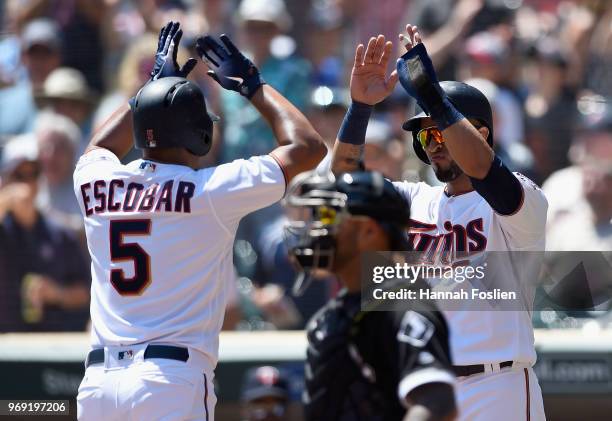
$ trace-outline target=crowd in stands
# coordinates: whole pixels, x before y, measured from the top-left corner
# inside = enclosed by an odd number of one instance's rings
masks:
[[[87,329],[89,314],[89,257],[84,240],[82,217],[72,187],[72,172],[94,129],[147,81],[153,64],[159,29],[169,20],[179,20],[185,33],[179,53],[180,61],[197,56],[194,39],[202,33],[228,33],[258,66],[264,79],[308,115],[330,150],[350,101],[348,83],[356,45],[382,32],[391,40],[398,55],[403,48],[396,40],[406,22],[418,25],[441,80],[465,80],[485,93],[494,108],[495,150],[513,170],[526,174],[544,189],[549,202],[548,250],[612,250],[612,1],[603,0],[153,0],[5,0],[0,7],[0,331],[78,331]],[[225,328],[250,330],[302,328],[307,319],[339,289],[335,280],[313,284],[302,297],[293,297],[289,292],[295,276],[283,243],[284,209],[280,203],[247,216],[241,224],[235,246],[236,288],[228,306]],[[210,165],[269,152],[275,143],[271,132],[247,99],[221,89],[206,76],[206,66],[200,62],[190,77],[206,92],[209,109],[222,118],[215,126],[214,146],[208,156]],[[364,165],[392,179],[423,180],[437,184],[434,174],[413,155],[410,134],[401,129],[402,122],[414,113],[414,105],[399,84],[393,94],[377,107],[368,127]],[[125,161],[140,158],[140,151],[132,150]],[[318,169],[324,172],[329,164],[326,158]]]

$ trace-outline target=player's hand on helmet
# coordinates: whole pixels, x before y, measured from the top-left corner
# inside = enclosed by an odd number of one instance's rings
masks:
[[[151,81],[161,78],[173,76],[178,77],[186,77],[193,69],[197,63],[197,59],[193,58],[189,58],[181,68],[177,61],[177,57],[179,45],[183,32],[180,28],[180,23],[171,21],[162,28],[160,32],[154,66],[151,72]]]
[[[210,35],[203,36],[197,39],[196,48],[203,61],[207,64],[210,69],[207,73],[225,89],[235,91],[250,99],[255,93],[265,82],[262,78],[256,66],[235,46],[227,35],[223,34],[219,37],[223,45]]]
[[[399,34],[400,41],[404,46],[407,52],[400,57],[397,61],[397,69],[400,83],[410,96],[415,98],[421,107],[429,114],[431,114],[431,107],[435,106],[442,96],[444,96],[431,60],[423,43],[417,27],[407,23],[406,28],[407,35]]]
[[[392,43],[388,41],[386,43],[384,35],[370,38],[366,49],[363,44],[359,44],[356,50],[354,65],[352,71],[350,85],[350,91],[352,100],[370,105],[374,105],[385,99],[393,90],[398,80],[398,72],[395,70],[387,77],[387,66],[391,56],[392,50]]]

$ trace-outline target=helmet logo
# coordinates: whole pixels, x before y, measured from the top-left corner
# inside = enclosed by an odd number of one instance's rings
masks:
[[[156,147],[156,142],[154,138],[154,133],[153,129],[147,129],[146,132],[146,138],[147,146],[150,147]]]

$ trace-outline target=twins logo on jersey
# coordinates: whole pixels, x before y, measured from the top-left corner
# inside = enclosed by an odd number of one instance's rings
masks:
[[[466,225],[456,224],[452,224],[451,221],[445,221],[443,226],[447,233],[436,233],[438,225],[421,222],[416,220],[411,220],[411,224],[408,235],[409,243],[414,251],[422,252],[421,261],[425,264],[433,265],[437,263],[443,265],[460,265],[470,256],[481,252],[485,250],[487,243],[487,239],[484,233],[483,218],[479,218],[469,221]]]

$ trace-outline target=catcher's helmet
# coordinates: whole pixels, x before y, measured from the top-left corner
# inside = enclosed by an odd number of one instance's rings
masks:
[[[379,223],[390,236],[392,250],[408,250],[408,245],[405,230],[409,223],[410,209],[406,200],[395,188],[391,182],[377,172],[354,172],[344,174],[335,180],[311,173],[298,177],[292,184],[284,201],[284,205],[298,210],[299,217],[295,217],[285,228],[285,237],[289,253],[301,272],[294,286],[294,294],[299,295],[307,286],[311,271],[318,269],[332,270],[336,246],[336,235],[338,227],[345,215],[362,215],[371,217]]]
[[[442,89],[447,95],[450,101],[463,116],[470,119],[476,119],[489,129],[489,134],[486,142],[492,147],[493,145],[493,121],[492,110],[489,102],[483,93],[474,87],[463,82],[451,81],[441,81],[440,85]],[[416,136],[421,124],[420,120],[429,116],[426,112],[422,111],[408,120],[402,125],[403,129],[412,132],[413,140],[413,147],[416,154],[422,161],[428,164],[430,163],[426,154]]]
[[[207,112],[204,95],[198,86],[184,78],[176,77],[166,77],[151,82],[142,87],[137,94],[132,108],[135,146],[140,149],[149,149],[183,147],[195,155],[202,156],[208,153],[212,144],[213,122],[219,118]]]

